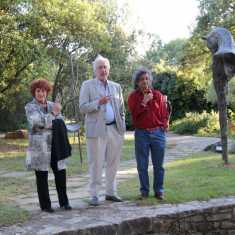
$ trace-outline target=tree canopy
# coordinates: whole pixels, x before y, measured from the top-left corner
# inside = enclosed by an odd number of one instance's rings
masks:
[[[22,101],[20,113],[24,116],[23,107],[26,101],[30,99],[27,91],[31,80],[35,78],[43,77],[49,79],[54,85],[52,100],[59,96],[70,116],[74,116],[75,110],[71,111],[71,104],[74,110],[75,100],[79,93],[79,85],[84,80],[92,77],[92,68],[91,63],[97,54],[101,53],[109,58],[112,66],[116,69],[112,69],[112,79],[122,81],[127,79],[128,61],[129,56],[134,53],[135,32],[128,34],[119,26],[123,16],[118,11],[115,1],[95,0],[91,1],[77,0],[70,0],[66,1],[60,0],[43,0],[39,1],[31,0],[3,0],[0,4],[0,48],[1,52],[0,63],[0,110],[4,117],[13,115],[17,110],[15,97],[20,96]],[[8,105],[15,103],[15,105]]]
[[[30,99],[29,84],[33,79],[43,77],[48,79],[55,85],[51,99],[60,99],[66,116],[71,119],[79,119],[78,102],[79,89],[83,81],[93,77],[92,62],[99,53],[109,58],[111,64],[110,79],[121,83],[126,98],[131,86],[131,77],[134,69],[140,65],[146,66],[153,72],[154,86],[166,94],[173,104],[173,119],[183,116],[187,112],[193,110],[201,113],[204,109],[215,108],[213,98],[213,89],[211,83],[212,76],[211,71],[211,56],[202,37],[207,35],[213,27],[218,26],[226,27],[235,36],[235,0],[198,0],[200,12],[196,24],[189,39],[179,38],[166,43],[157,35],[146,34],[148,42],[142,42],[151,45],[142,57],[137,54],[137,40],[139,36],[139,31],[126,32],[122,27],[128,19],[128,8],[118,9],[116,0],[33,0],[1,0],[0,5],[0,49],[1,53],[0,62],[0,123],[6,123],[10,125],[1,125],[1,129],[12,129],[21,127],[25,120],[24,106]],[[235,85],[233,81],[230,85],[230,106],[235,109],[233,93]]]

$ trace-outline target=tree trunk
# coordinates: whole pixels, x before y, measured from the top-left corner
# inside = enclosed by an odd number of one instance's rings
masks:
[[[69,44],[69,39],[65,38],[63,42],[62,46],[61,50],[62,49],[60,56],[59,63],[58,61],[59,65],[59,66],[56,76],[54,80],[54,88],[52,94],[52,101],[55,101],[58,89],[59,80],[60,80],[62,72],[63,72],[64,66],[63,58],[66,54],[67,56],[66,49]]]
[[[70,95],[71,97],[72,103],[74,114],[74,116],[77,123],[78,121],[78,111],[76,101],[74,98],[76,96],[75,87],[75,82],[76,84],[74,70],[73,56],[71,53],[70,57],[70,61],[71,75],[71,79],[70,83],[71,91]]]
[[[64,65],[65,64],[59,64],[59,66],[56,76],[54,80],[54,86],[52,94],[52,101],[54,102],[56,99],[57,92],[58,90],[58,86],[59,80],[63,71]]]

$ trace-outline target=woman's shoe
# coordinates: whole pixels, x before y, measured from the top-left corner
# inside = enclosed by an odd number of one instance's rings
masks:
[[[72,207],[68,204],[60,207],[63,209],[66,210],[72,210]]]
[[[50,213],[54,213],[54,209],[50,208],[45,208],[41,210],[44,212]]]

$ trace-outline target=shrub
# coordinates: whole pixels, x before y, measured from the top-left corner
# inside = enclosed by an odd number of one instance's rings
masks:
[[[168,96],[168,100],[172,103],[172,113],[171,120],[176,120],[184,117],[187,112],[201,112],[204,110],[210,111],[212,107],[207,101],[205,95],[205,90],[197,86],[194,81],[186,78],[182,75],[180,75],[173,71],[168,72],[153,73],[153,84],[154,88],[160,90],[164,94]]]
[[[174,132],[180,134],[197,134],[205,136],[208,135],[213,135],[218,134],[220,128],[219,125],[219,118],[218,113],[217,113],[213,111],[209,113],[205,111],[201,112],[203,113],[198,113],[194,112],[186,113],[186,115],[184,118],[177,120],[173,122],[170,129]]]

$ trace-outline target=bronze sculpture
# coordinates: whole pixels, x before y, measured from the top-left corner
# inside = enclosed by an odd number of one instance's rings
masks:
[[[216,27],[209,33],[205,39],[207,40],[207,45],[210,50],[212,54],[212,62],[213,82],[217,96],[217,102],[218,106],[220,127],[222,148],[222,157],[225,164],[228,164],[228,129],[227,106],[227,99],[228,83],[235,73],[235,48],[233,38],[231,33],[227,29],[220,27]]]

